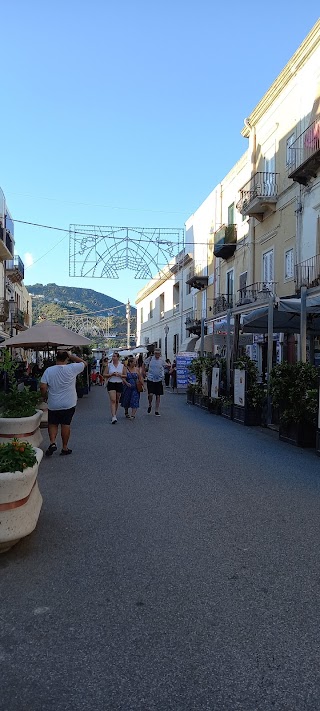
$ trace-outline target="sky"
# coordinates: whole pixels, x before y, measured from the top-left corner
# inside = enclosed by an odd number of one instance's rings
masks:
[[[241,136],[244,118],[249,115],[319,18],[319,2],[309,0],[302,12],[287,0],[266,3],[205,0],[163,0],[158,4],[145,0],[115,2],[110,0],[48,0],[15,0],[1,3],[1,93],[2,97],[0,183],[15,224],[15,250],[25,262],[25,284],[51,283],[95,289],[123,302],[134,303],[136,294],[147,282],[135,278],[135,271],[119,270],[119,279],[69,277],[69,224],[154,228],[183,228],[186,220],[200,205],[246,150],[248,141]],[[36,223],[61,230],[38,227],[22,223]]]

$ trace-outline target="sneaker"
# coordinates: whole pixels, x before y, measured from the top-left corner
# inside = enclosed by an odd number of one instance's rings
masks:
[[[161,416],[159,412],[155,412],[155,414],[158,418],[159,417]]]
[[[117,419],[115,416],[111,418],[113,419],[111,420],[112,424],[113,424],[117,423]]]
[[[147,410],[148,414],[152,413],[151,412],[151,408],[152,409],[150,405]]]

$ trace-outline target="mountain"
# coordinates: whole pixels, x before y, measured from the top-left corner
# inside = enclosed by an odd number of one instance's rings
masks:
[[[33,324],[44,317],[54,321],[60,320],[69,315],[77,315],[84,314],[91,317],[102,318],[109,317],[109,324],[111,331],[126,334],[127,327],[126,314],[126,305],[118,300],[94,290],[74,287],[60,286],[54,283],[50,283],[45,285],[39,283],[32,285],[25,285],[32,298]],[[136,329],[136,309],[131,306],[131,333],[135,333]]]

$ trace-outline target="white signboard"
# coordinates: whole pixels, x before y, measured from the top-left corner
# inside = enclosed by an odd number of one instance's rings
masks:
[[[219,397],[220,374],[220,369],[217,367],[213,367],[212,370],[212,375],[211,394],[211,398],[215,399]]]
[[[245,379],[246,375],[245,370],[235,369],[234,372],[234,404],[242,406],[246,405],[245,404]]]

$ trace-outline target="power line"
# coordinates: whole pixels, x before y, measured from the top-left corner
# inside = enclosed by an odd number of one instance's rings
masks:
[[[15,195],[21,197],[27,197],[27,198],[44,200],[56,202],[64,204],[92,207],[102,208],[122,211],[143,212],[148,212],[156,214],[185,214],[185,210],[172,211],[164,210],[156,210],[148,208],[137,208],[116,206],[90,203],[74,201],[68,201],[57,198],[48,197],[44,196],[36,196],[27,194],[13,193],[8,192],[7,195]]]

